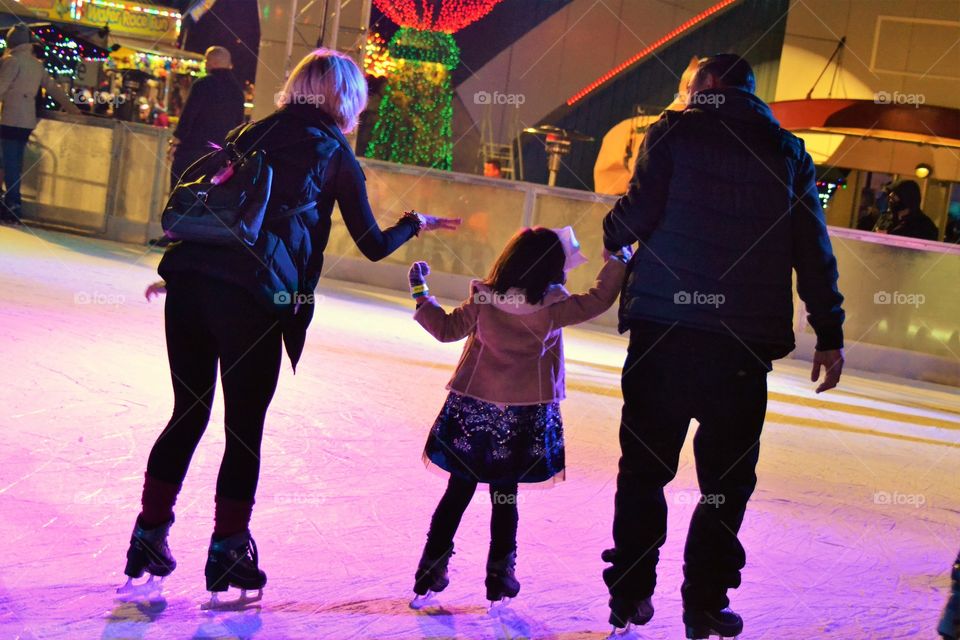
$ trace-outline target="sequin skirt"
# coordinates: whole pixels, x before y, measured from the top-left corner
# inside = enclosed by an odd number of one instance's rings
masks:
[[[429,434],[424,452],[425,460],[452,474],[483,483],[540,483],[556,478],[562,480],[565,463],[565,454],[562,421],[558,402],[530,405],[511,405],[501,406],[451,392]]]

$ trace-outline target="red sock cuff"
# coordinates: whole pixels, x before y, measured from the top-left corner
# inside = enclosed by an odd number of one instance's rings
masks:
[[[254,502],[253,500],[246,501],[217,496],[215,500],[215,519],[213,535],[218,538],[224,538],[245,531],[249,528]]]
[[[173,517],[173,510],[181,485],[177,485],[166,482],[145,474],[142,497],[142,504],[141,521],[144,527],[151,528],[167,522]]]

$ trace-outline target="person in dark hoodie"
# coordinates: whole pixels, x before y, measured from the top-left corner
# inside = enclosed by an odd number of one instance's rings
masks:
[[[461,221],[408,212],[392,227],[381,230],[368,203],[364,174],[344,133],[354,130],[368,96],[363,74],[349,56],[319,48],[306,56],[292,72],[281,93],[277,112],[226,135],[241,153],[260,148],[269,156],[273,179],[263,224],[255,245],[209,245],[186,241],[171,244],[157,268],[164,280],[147,287],[147,298],[166,292],[165,319],[166,341],[174,395],[173,415],[151,450],[146,468],[141,503],[128,550],[125,574],[132,579],[143,575],[166,576],[177,567],[166,540],[174,518],[174,506],[192,456],[208,424],[219,371],[223,390],[226,442],[216,486],[214,524],[205,572],[207,589],[215,594],[230,588],[261,589],[266,581],[249,528],[260,471],[260,451],[266,415],[278,382],[284,346],[294,368],[302,354],[314,307],[313,293],[319,281],[336,202],[346,228],[362,254],[371,261],[380,260],[423,231],[456,228]]]
[[[914,180],[897,180],[886,187],[888,204],[888,212],[890,216],[890,225],[886,231],[889,235],[894,235],[929,240],[939,240],[939,231],[936,225],[921,209],[921,191],[919,186]]]
[[[742,632],[743,620],[729,608],[728,589],[739,587],[746,555],[737,535],[757,478],[755,473],[767,399],[767,377],[772,362],[794,350],[792,271],[817,339],[811,378],[815,382],[826,371],[817,393],[836,387],[843,367],[843,298],[837,288],[838,273],[815,183],[815,167],[801,140],[780,128],[767,105],[755,95],[755,79],[750,65],[735,54],[723,54],[702,59],[691,85],[691,98],[685,111],[668,112],[648,129],[629,189],[602,221],[606,251],[639,242],[621,297],[620,330],[630,332],[630,344],[622,375],[623,406],[612,548],[601,556],[612,565],[602,572],[610,593],[611,621],[618,628],[651,620],[657,563],[667,530],[667,506],[663,487],[674,478],[691,418],[698,421],[694,450],[701,498],[692,516],[684,554],[683,615],[687,637],[734,636]]]
[[[176,185],[184,171],[200,157],[211,151],[213,145],[222,146],[228,133],[244,121],[244,93],[232,71],[232,59],[229,49],[214,45],[205,51],[206,76],[197,80],[191,87],[171,141],[171,188]]]

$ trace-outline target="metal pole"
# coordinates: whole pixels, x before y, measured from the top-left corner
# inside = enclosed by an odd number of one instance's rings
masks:
[[[290,9],[290,16],[287,33],[286,42],[284,62],[284,80],[288,79],[292,69],[291,62],[294,44],[295,27],[297,16],[298,0],[290,0],[291,4]]]

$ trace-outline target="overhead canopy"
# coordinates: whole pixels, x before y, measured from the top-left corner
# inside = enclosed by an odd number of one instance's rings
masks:
[[[911,176],[916,166],[922,163],[933,167],[932,178],[960,183],[960,110],[946,107],[902,103],[914,96],[877,94],[879,98],[889,98],[888,102],[876,102],[871,100],[821,99],[782,101],[769,104],[782,127],[804,138],[808,150],[817,164]]]
[[[3,12],[0,16],[0,29],[3,29],[4,35],[8,28],[23,23],[29,24],[46,21],[27,8],[22,6],[19,2],[9,1],[1,3]]]
[[[893,104],[894,100],[919,100],[919,96],[908,94],[881,94],[877,98],[884,101],[838,99],[817,99],[774,102],[769,105],[782,126],[791,131],[811,131],[864,137],[885,140],[903,141],[940,146],[960,147],[960,110],[952,108],[910,103]]]

